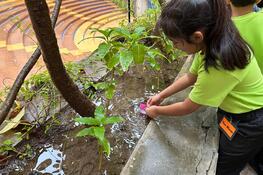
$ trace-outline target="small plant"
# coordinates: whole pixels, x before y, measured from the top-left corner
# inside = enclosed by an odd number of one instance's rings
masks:
[[[91,29],[94,33],[96,32],[100,34],[99,36],[84,38],[81,42],[86,39],[95,38],[103,40],[95,52],[94,57],[90,57],[90,61],[102,61],[106,66],[108,71],[108,75],[111,75],[111,80],[108,82],[105,80],[101,83],[96,84],[91,82],[84,83],[84,88],[88,90],[91,86],[95,89],[105,90],[105,96],[107,99],[111,99],[115,93],[116,83],[114,77],[116,71],[121,77],[131,66],[138,64],[144,64],[149,65],[158,71],[160,68],[160,64],[156,61],[156,57],[166,58],[161,52],[158,48],[154,48],[154,45],[150,46],[146,46],[143,42],[148,39],[160,38],[155,36],[148,36],[148,32],[146,31],[145,27],[140,27],[136,28],[132,33],[127,28],[119,27],[114,28],[108,28],[104,30],[96,29]]]
[[[156,56],[163,57],[161,58],[166,58],[159,49],[157,49],[152,46],[151,47],[144,45],[143,41],[150,38],[160,38],[155,36],[148,36],[148,32],[146,31],[145,27],[138,27],[132,32],[125,28],[115,27],[117,28],[109,28],[105,30],[93,29],[92,28],[93,32],[97,32],[101,34],[101,36],[96,36],[91,38],[103,39],[103,41],[99,46],[96,51],[97,57],[94,58],[104,61],[109,71],[117,71],[121,75],[128,70],[131,65],[136,64],[142,64],[145,62],[150,62],[152,67],[158,70],[159,66],[155,60]],[[90,38],[85,38],[88,39]]]
[[[30,145],[28,144],[26,144],[21,152],[16,149],[15,146],[15,142],[18,142],[24,139],[25,133],[23,134],[19,132],[18,132],[14,134],[15,137],[11,140],[12,139],[7,139],[3,141],[4,142],[0,144],[0,155],[3,155],[10,151],[16,153],[17,156],[19,156],[19,158],[30,157],[32,157],[32,149]],[[16,141],[13,141],[14,140]]]
[[[151,1],[153,8],[148,9],[143,15],[133,19],[133,22],[129,25],[126,24],[128,23],[124,20],[125,21],[121,22],[121,27],[127,28],[130,30],[128,31],[133,31],[137,28],[142,26],[146,28],[146,32],[147,31],[151,32],[154,28],[159,16],[161,12],[161,8],[160,4],[158,0],[151,0]]]
[[[23,149],[23,152],[19,154],[19,158],[21,159],[26,158],[32,158],[34,154],[33,149],[31,146],[32,145],[26,144]]]
[[[84,88],[87,89],[93,89],[99,92],[100,91],[104,91],[105,93],[105,97],[108,99],[112,99],[113,95],[114,97],[116,82],[113,80],[109,81],[95,83],[93,82],[87,82],[84,84]]]
[[[78,131],[77,137],[80,137],[91,136],[96,138],[98,142],[99,146],[99,153],[100,157],[99,162],[99,170],[101,166],[102,157],[102,153],[105,152],[107,156],[110,156],[110,144],[106,137],[105,136],[105,126],[109,124],[119,123],[125,120],[121,117],[117,116],[110,117],[106,116],[104,109],[102,106],[98,106],[95,111],[95,117],[90,117],[76,118],[75,121],[81,124],[83,124],[89,126],[88,128],[82,129],[79,133]]]
[[[0,147],[0,154],[4,154],[5,152],[12,151],[16,151],[16,150],[13,146],[13,142],[9,139],[4,141],[3,141],[2,145]]]
[[[32,76],[27,80],[24,83],[20,91],[20,95],[24,97],[25,101],[30,101],[35,95],[39,95],[43,97],[47,100],[50,100],[50,96],[55,97],[59,94],[54,85],[48,72],[49,71],[43,71],[43,72],[36,74]],[[80,63],[69,62],[65,64],[65,67],[69,75],[76,84],[82,87],[84,83],[91,81],[90,78],[84,75],[83,70],[85,65],[84,65]],[[57,99],[51,98],[54,103],[54,106]]]
[[[0,148],[0,155],[6,155],[9,151],[13,152],[21,159],[28,157],[32,157],[33,156],[33,152],[32,147],[28,144],[25,145],[22,151],[18,151],[15,147],[14,145],[16,144],[10,139],[6,139],[8,140],[3,141],[3,143],[1,143]],[[17,141],[22,140],[22,136],[21,133],[16,133],[17,136],[16,136]]]
[[[0,104],[4,101],[9,91],[10,91],[10,87],[5,86],[4,88],[0,89]]]
[[[32,76],[27,80],[24,83],[20,90],[21,94],[24,98],[26,101],[30,101],[36,94],[40,95],[46,98],[48,98],[50,89],[53,85],[50,77],[47,71],[46,71],[39,73]]]
[[[182,56],[182,52],[174,48],[173,43],[166,37],[162,31],[156,31],[156,24],[158,19],[161,12],[161,8],[160,4],[158,0],[151,0],[152,5],[153,3],[153,8],[148,9],[142,16],[135,18],[131,24],[129,25],[128,26],[126,21],[121,21],[121,26],[122,28],[126,28],[130,33],[132,33],[138,28],[143,26],[146,30],[148,36],[154,34],[155,35],[159,34],[159,38],[155,38],[155,42],[157,47],[161,50],[162,54],[166,56],[167,60],[170,62],[175,61],[178,57]]]

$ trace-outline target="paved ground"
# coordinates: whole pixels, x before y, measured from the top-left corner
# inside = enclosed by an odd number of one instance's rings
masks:
[[[97,48],[99,41],[95,41],[91,39],[80,42],[84,38],[90,37],[91,35],[89,28],[98,28],[102,29],[108,27],[112,27],[117,26],[120,21],[126,17],[125,12],[117,8],[118,7],[109,0],[63,0],[59,18],[55,29],[61,54],[64,61],[78,60],[84,57]],[[0,88],[2,88],[4,84],[10,85],[14,80],[21,69],[36,47],[36,40],[31,26],[29,17],[23,0],[0,0]],[[47,0],[50,9],[52,10],[54,6],[54,0]],[[40,61],[34,70],[33,73],[37,71],[44,64]]]

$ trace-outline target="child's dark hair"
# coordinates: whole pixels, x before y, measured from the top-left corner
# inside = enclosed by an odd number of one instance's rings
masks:
[[[242,7],[255,4],[256,2],[256,0],[231,0],[231,3],[236,7]]]
[[[205,51],[205,69],[208,70],[208,67],[212,66],[217,68],[220,64],[225,70],[235,70],[236,68],[243,69],[249,63],[251,54],[246,42],[241,37],[238,31],[231,20],[231,14],[227,7],[225,0],[171,0],[164,8],[161,14],[158,25],[169,38],[181,38],[186,40],[187,42],[192,43],[190,36],[196,31],[202,31],[204,35]]]

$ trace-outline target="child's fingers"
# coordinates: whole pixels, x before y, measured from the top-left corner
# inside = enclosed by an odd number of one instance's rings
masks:
[[[147,107],[149,107],[153,104],[151,104],[152,102],[152,98],[150,98],[147,102]]]

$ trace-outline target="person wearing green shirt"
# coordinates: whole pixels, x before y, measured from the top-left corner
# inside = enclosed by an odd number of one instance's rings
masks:
[[[262,10],[258,12],[253,12],[253,5],[260,2],[260,0],[228,0],[228,4],[230,5],[232,13],[232,20],[233,20],[241,35],[245,40],[251,47],[254,53],[257,60],[262,73],[263,73],[263,20],[263,12]]]
[[[262,10],[258,10],[256,14],[255,9],[255,5],[260,3],[262,1],[260,0],[227,0],[228,5],[231,7],[232,15],[232,19],[239,31],[241,35],[250,46],[252,48],[262,73],[263,75],[263,49],[262,51],[263,45],[263,12]],[[258,154],[251,160],[250,165],[256,170],[258,174],[263,174],[263,150],[260,150],[262,151]]]
[[[158,116],[182,116],[193,112],[202,106],[210,106],[218,108],[218,119],[220,132],[219,151],[216,174],[219,175],[239,175],[242,170],[245,166],[263,147],[263,76],[257,63],[255,56],[244,40],[243,40],[231,19],[231,15],[225,0],[171,0],[164,8],[158,21],[158,26],[173,43],[176,48],[184,51],[189,54],[196,54],[189,72],[177,80],[168,87],[148,100],[147,103],[146,113],[149,117],[154,118]],[[188,97],[184,101],[168,105],[160,105],[164,99],[192,85],[194,85]]]

